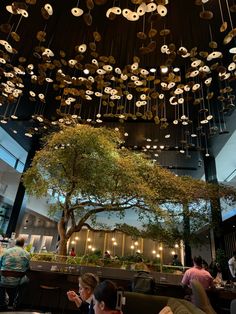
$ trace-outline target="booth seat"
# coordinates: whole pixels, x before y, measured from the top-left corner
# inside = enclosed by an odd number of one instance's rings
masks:
[[[204,312],[188,301],[186,300],[169,297],[165,296],[151,295],[144,294],[132,292],[125,292],[125,297],[126,301],[123,310],[123,314],[158,314],[164,307],[168,305],[171,309],[174,314],[206,314]]]

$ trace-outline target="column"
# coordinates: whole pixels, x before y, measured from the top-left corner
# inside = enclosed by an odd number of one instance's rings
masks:
[[[221,211],[220,200],[217,196],[217,198],[211,200],[211,207],[212,229],[210,233],[211,234],[211,238],[212,256],[214,256],[217,249],[220,249],[225,250],[225,245],[223,232]],[[216,168],[215,159],[212,155],[208,157],[204,157],[204,163],[205,177],[207,182],[211,183],[218,184]]]

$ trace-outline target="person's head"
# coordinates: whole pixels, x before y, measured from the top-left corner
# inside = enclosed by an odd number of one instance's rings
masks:
[[[202,267],[202,265],[203,261],[201,256],[195,256],[193,259],[194,265],[199,266],[197,267]]]
[[[236,260],[236,251],[233,252],[233,256]]]
[[[202,267],[207,270],[208,270],[208,264],[203,258],[202,263]]]
[[[22,237],[20,237],[16,239],[15,244],[15,245],[20,247],[24,247],[25,239]]]
[[[101,314],[105,313],[109,314],[109,311],[121,310],[122,305],[123,291],[122,289],[117,288],[115,284],[111,281],[109,280],[105,280],[96,287],[94,291],[94,310],[95,314]]]
[[[93,293],[93,292],[99,281],[98,277],[91,273],[86,273],[79,277],[79,293],[82,300],[85,301],[90,298]]]
[[[176,259],[174,260],[178,259],[178,255],[176,254],[174,254],[173,257],[173,259]]]
[[[76,249],[73,247],[72,246],[71,251],[74,251]]]

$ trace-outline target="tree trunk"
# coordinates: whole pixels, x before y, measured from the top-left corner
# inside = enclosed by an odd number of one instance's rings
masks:
[[[58,232],[60,239],[59,238],[58,254],[66,256],[67,254],[67,244],[68,238],[66,236],[66,226],[64,218],[64,216],[62,216],[58,223]]]
[[[219,249],[225,251],[225,247],[224,234],[222,224],[222,219],[221,210],[220,199],[218,198],[214,198],[216,199],[211,199],[211,205],[212,227],[213,239],[212,252],[212,257],[215,257],[215,252]],[[218,184],[217,175],[217,171],[215,161],[215,157],[211,156],[210,157],[204,158],[204,165],[206,181],[210,183],[217,184]]]
[[[189,242],[190,232],[190,225],[189,210],[188,205],[189,204],[185,203],[183,205],[183,224],[184,238],[185,256],[185,266],[192,266],[192,256],[191,247]]]
[[[58,254],[61,255],[66,256],[67,254],[67,239],[65,238],[60,237],[59,244]]]

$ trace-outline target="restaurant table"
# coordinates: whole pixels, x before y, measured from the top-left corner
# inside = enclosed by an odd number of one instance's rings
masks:
[[[212,305],[216,311],[218,313],[230,313],[230,305],[232,300],[236,299],[236,287],[220,287],[216,288],[207,290],[207,294],[209,298]]]

